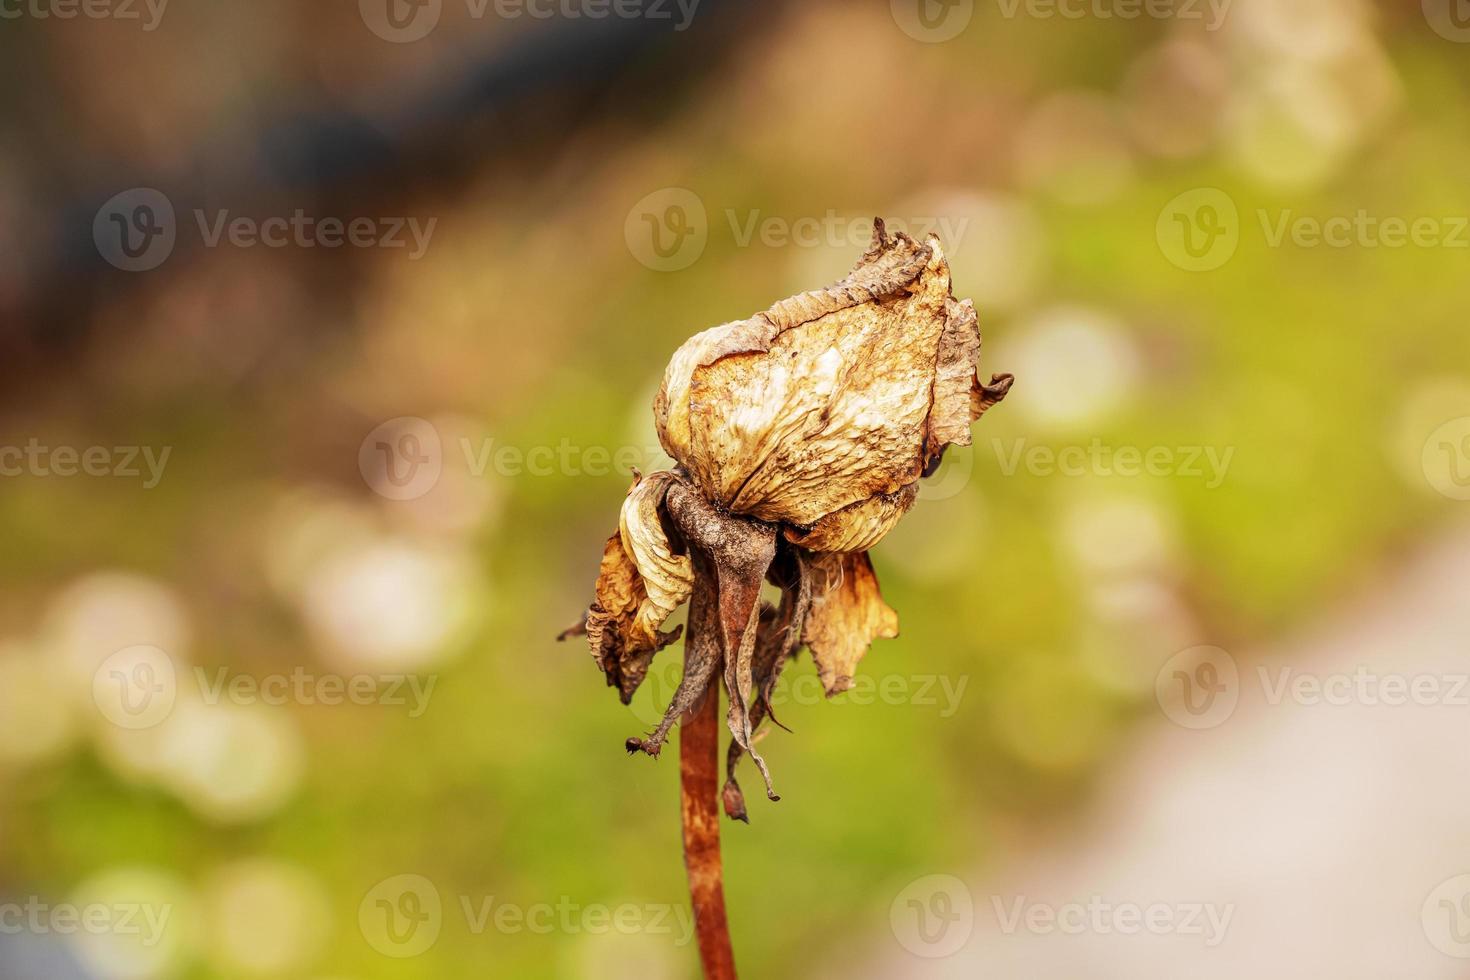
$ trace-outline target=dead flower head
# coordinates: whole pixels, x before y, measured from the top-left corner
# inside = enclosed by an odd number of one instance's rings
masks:
[[[771,791],[767,767],[752,747],[753,733],[771,713],[770,696],[783,666],[803,645],[810,649],[829,697],[850,687],[855,667],[874,638],[897,636],[897,616],[881,597],[868,554],[914,503],[920,478],[933,472],[948,444],[969,445],[971,423],[1006,395],[1013,378],[1003,374],[982,385],[977,372],[981,340],[972,303],[952,297],[949,267],[936,236],[919,243],[901,233],[890,236],[876,218],[872,244],[846,278],[830,287],[783,299],[761,314],[706,330],[683,344],[667,367],[654,407],[660,442],[679,466],[637,479],[622,506],[619,528],[605,546],[594,598],[583,625],[595,659],[626,704],[646,674],[654,654],[680,635],[659,629],[678,606],[692,599],[684,676],[662,721],[648,737],[628,740],[628,749],[657,755],[674,721],[700,701],[718,674],[724,677],[733,742],[727,758],[726,811],[743,820],[746,809],[733,773],[741,753],[750,753]],[[781,590],[779,607],[759,602],[763,580]]]

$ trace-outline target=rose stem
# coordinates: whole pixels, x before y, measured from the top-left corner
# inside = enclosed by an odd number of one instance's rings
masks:
[[[683,716],[679,729],[683,842],[699,949],[706,980],[735,980],[736,976],[723,891],[718,798],[719,784],[719,683],[713,682],[700,702]],[[691,626],[714,625],[700,617],[691,614]],[[706,637],[689,636],[687,642],[693,644]]]

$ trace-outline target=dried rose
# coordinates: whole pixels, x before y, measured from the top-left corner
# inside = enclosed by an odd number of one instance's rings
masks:
[[[623,506],[619,533],[609,540],[584,627],[599,665],[627,703],[656,652],[680,635],[658,629],[679,604],[693,596],[684,677],[659,727],[645,739],[629,739],[629,748],[656,755],[674,721],[700,700],[721,667],[731,706],[725,808],[743,820],[746,809],[733,773],[740,755],[748,752],[771,788],[766,765],[752,747],[753,733],[770,713],[770,695],[784,664],[803,644],[811,650],[828,696],[849,689],[854,669],[874,638],[897,636],[897,614],[882,600],[867,550],[884,537],[916,500],[919,479],[933,472],[948,444],[970,444],[970,424],[1007,394],[1013,378],[1000,374],[984,386],[976,373],[981,341],[972,304],[952,297],[949,269],[937,237],[919,243],[875,220],[873,243],[847,277],[831,287],[791,297],[748,319],[711,328],[693,337],[675,353],[653,406],[660,440],[679,468],[636,480]],[[782,590],[779,607],[758,602],[763,579]]]

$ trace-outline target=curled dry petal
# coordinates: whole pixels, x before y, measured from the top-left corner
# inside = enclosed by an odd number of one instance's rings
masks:
[[[879,494],[825,516],[808,530],[786,527],[784,534],[787,540],[809,551],[822,552],[865,552],[884,537],[913,504],[918,492],[918,485],[916,481],[891,494]]]
[[[630,490],[621,508],[619,535],[624,550],[632,559],[642,579],[646,597],[640,605],[633,627],[635,637],[642,639],[652,636],[661,624],[690,596],[694,577],[691,559],[686,552],[676,553],[664,529],[662,511],[665,498],[674,476],[670,473],[660,472],[638,480]]]
[[[694,577],[689,555],[676,553],[662,525],[661,512],[672,474],[658,473],[635,481],[622,506],[619,531],[606,542],[595,591],[595,599],[588,612],[584,628],[595,658],[606,675],[610,686],[617,686],[624,704],[628,702],[646,674],[654,653],[679,637],[680,629],[661,633],[659,627],[690,594]]]
[[[831,696],[851,688],[854,669],[874,638],[895,638],[898,634],[897,614],[881,597],[876,576],[866,553],[813,555],[807,561],[807,571],[812,577],[812,599],[804,624],[803,641],[811,650],[827,695]]]
[[[914,500],[911,488],[948,443],[969,443],[969,422],[990,403],[974,396],[981,388],[976,371],[980,342],[973,306],[952,297],[949,267],[937,237],[920,244],[902,233],[890,236],[876,219],[873,244],[847,277],[831,287],[793,296],[750,318],[709,329],[689,340],[673,357],[654,405],[661,443],[709,499],[730,512],[789,526],[810,550],[864,550],[884,535]]]

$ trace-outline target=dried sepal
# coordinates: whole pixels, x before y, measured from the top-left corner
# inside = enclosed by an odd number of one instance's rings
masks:
[[[595,588],[595,598],[582,625],[595,659],[606,675],[610,686],[618,687],[622,701],[627,704],[646,675],[653,655],[679,637],[681,628],[662,633],[659,628],[691,592],[694,575],[688,555],[677,553],[662,525],[660,514],[672,474],[659,473],[636,479],[621,508],[619,531],[606,542]]]
[[[687,649],[684,676],[660,724],[647,738],[628,739],[628,749],[657,755],[673,723],[702,698],[718,667],[722,667],[730,704],[726,721],[736,742],[750,752],[749,710],[760,586],[775,554],[776,529],[760,522],[727,514],[714,507],[702,494],[676,477],[671,481],[665,500],[666,509],[713,594],[713,613],[697,604],[691,610],[691,630],[699,629],[714,636],[716,644],[702,643],[698,649]],[[753,750],[750,754],[765,775],[769,778],[763,760]],[[695,615],[702,617],[697,625]]]
[[[871,561],[866,553],[812,554],[806,557],[806,571],[811,577],[812,601],[804,623],[803,641],[810,649],[828,697],[850,689],[855,668],[875,638],[895,638],[898,634],[898,614],[882,599]]]
[[[810,578],[804,574],[800,557],[795,548],[785,545],[778,547],[777,557],[768,574],[768,580],[781,589],[782,596],[779,607],[763,605],[752,659],[753,695],[749,710],[752,743],[758,738],[761,724],[767,718],[780,727],[785,727],[775,716],[771,703],[771,696],[785,664],[795,656],[799,645],[803,622],[810,602]],[[726,780],[722,795],[725,812],[732,818],[749,822],[744,799],[736,777],[736,767],[745,750],[738,741],[732,741],[727,751]]]

